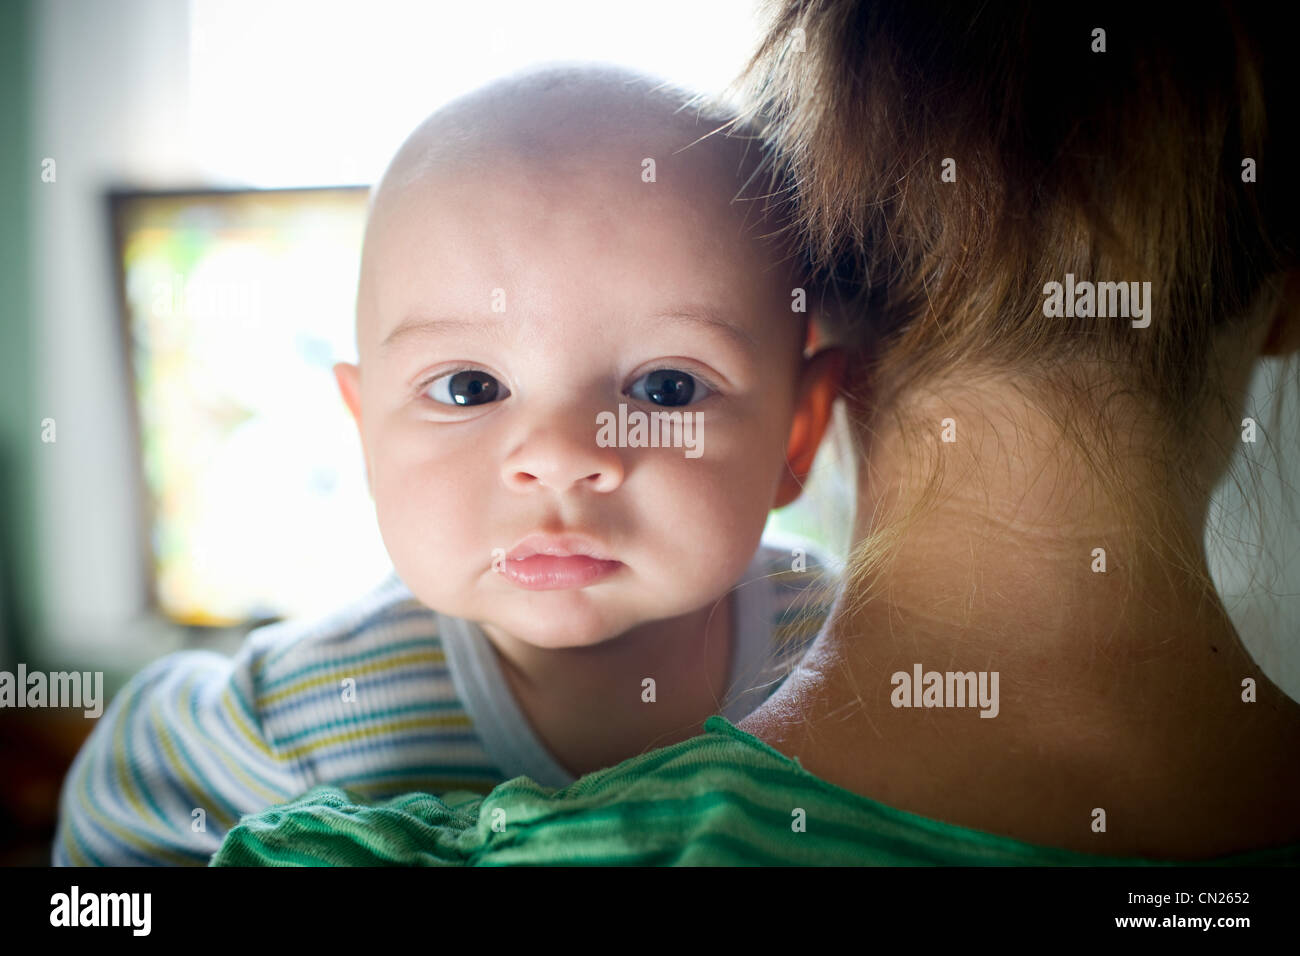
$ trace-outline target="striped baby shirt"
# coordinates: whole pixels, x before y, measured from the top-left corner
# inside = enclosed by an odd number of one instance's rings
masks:
[[[165,656],[132,678],[111,702],[74,761],[63,784],[52,860],[55,865],[205,865],[239,818],[292,799],[319,785],[339,786],[361,799],[377,800],[412,791],[485,793],[503,781],[522,775],[552,787],[567,786],[574,778],[547,752],[509,691],[495,653],[478,625],[429,610],[394,574],[363,599],[322,619],[280,622],[251,631],[234,657],[192,649]],[[833,599],[833,570],[813,545],[794,539],[766,538],[735,590],[735,644],[723,714],[739,721],[766,699],[819,630]]]

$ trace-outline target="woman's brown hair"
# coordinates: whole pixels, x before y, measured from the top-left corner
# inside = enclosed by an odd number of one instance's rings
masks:
[[[933,0],[789,0],[775,5],[769,31],[747,74],[748,92],[798,198],[797,228],[816,262],[852,287],[856,305],[839,313],[838,336],[863,350],[855,380],[869,387],[872,405],[887,406],[916,383],[940,381],[955,370],[1014,374],[1077,441],[1104,480],[1110,449],[1095,421],[1119,394],[1137,399],[1160,431],[1155,442],[1176,474],[1179,455],[1206,454],[1197,432],[1209,402],[1224,402],[1214,361],[1216,343],[1251,322],[1280,288],[1280,276],[1300,260],[1300,166],[1289,76],[1294,32],[1260,10],[1228,2],[1178,5],[937,2]],[[1045,316],[1045,287],[1068,276],[1093,282],[1150,282],[1150,326],[1138,329],[1126,318]],[[1087,370],[1106,369],[1102,395]]]

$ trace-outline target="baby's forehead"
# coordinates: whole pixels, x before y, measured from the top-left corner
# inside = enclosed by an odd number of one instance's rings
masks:
[[[598,178],[601,171],[613,171],[630,182],[655,183],[665,190],[713,188],[736,196],[759,165],[759,150],[753,140],[737,134],[725,112],[695,104],[687,94],[629,79],[625,74],[588,70],[571,73],[545,73],[495,83],[434,113],[412,133],[391,162],[372,205],[377,208],[408,189],[453,176],[478,176],[496,170],[562,177],[565,171]],[[662,165],[689,171],[684,175],[660,177]]]
[[[371,203],[357,317],[363,323],[378,271],[387,273],[412,235],[432,229],[435,221],[485,217],[525,207],[538,219],[585,209],[598,229],[601,219],[630,214],[620,198],[643,203],[634,214],[645,227],[648,241],[662,240],[665,232],[716,232],[723,229],[740,244],[739,223],[755,223],[754,234],[761,232],[763,189],[753,187],[762,160],[755,140],[733,133],[723,112],[689,105],[689,97],[620,71],[547,72],[497,83],[443,108],[423,122],[398,151]],[[648,204],[655,214],[643,215]]]

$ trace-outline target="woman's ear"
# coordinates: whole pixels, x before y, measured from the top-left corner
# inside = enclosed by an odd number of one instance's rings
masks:
[[[362,424],[360,392],[360,371],[357,365],[346,363],[336,363],[333,367],[333,372],[342,397],[351,413],[357,428],[362,447],[366,470],[367,486],[371,488],[371,474],[368,455],[365,449],[365,436]]]
[[[845,356],[841,350],[832,348],[818,352],[806,361],[799,388],[799,395],[787,444],[786,458],[787,468],[779,484],[773,507],[780,508],[792,503],[800,495],[830,420],[835,399],[840,391],[844,368]]]
[[[1282,294],[1271,318],[1271,325],[1261,351],[1262,356],[1285,356],[1300,350],[1300,268],[1290,270],[1285,278]]]

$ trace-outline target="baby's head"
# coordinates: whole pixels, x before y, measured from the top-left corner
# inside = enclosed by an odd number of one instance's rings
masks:
[[[817,298],[784,245],[764,237],[777,229],[751,180],[760,164],[755,141],[712,133],[721,124],[645,78],[619,71],[574,68],[533,73],[493,84],[436,112],[411,135],[391,163],[370,205],[358,298],[358,365],[335,366],[341,391],[358,423],[381,533],[399,576],[422,603],[545,648],[594,645],[644,623],[683,615],[714,603],[736,584],[754,554],[769,510],[796,498],[824,431],[835,388],[835,357],[804,358],[808,312],[798,310],[804,288],[809,311]],[[654,413],[682,413],[681,427],[656,419]]]

